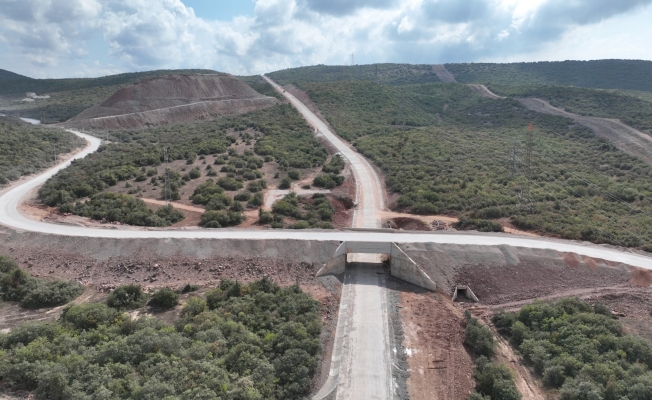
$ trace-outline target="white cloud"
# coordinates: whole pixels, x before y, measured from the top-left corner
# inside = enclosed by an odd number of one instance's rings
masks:
[[[652,58],[633,30],[645,23],[630,21],[633,15],[650,14],[649,0],[440,0],[257,0],[253,15],[235,18],[228,22],[204,20],[179,0],[0,0],[0,41],[3,45],[0,67],[37,76],[95,75],[106,72],[163,68],[210,68],[239,74],[264,72],[293,66],[323,63],[341,64],[355,51],[357,63],[384,62],[430,63],[489,60],[515,60],[546,56],[557,60],[561,54],[572,56],[574,51],[589,58],[606,57]],[[100,50],[94,42],[98,37],[104,41],[104,53],[95,65]]]

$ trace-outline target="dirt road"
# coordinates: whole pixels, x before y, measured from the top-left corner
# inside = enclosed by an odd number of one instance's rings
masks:
[[[590,129],[598,136],[608,140],[621,150],[628,154],[640,158],[652,166],[652,137],[629,126],[616,119],[612,119],[583,116],[571,113],[556,107],[543,100],[535,98],[527,98],[523,99],[518,99],[521,104],[533,111],[547,114],[567,117],[572,119],[577,123]]]
[[[381,216],[376,212],[385,208],[381,181],[370,163],[361,155],[351,148],[348,144],[333,133],[322,120],[317,117],[312,111],[293,95],[264,75],[263,78],[285,97],[304,117],[312,127],[334,146],[348,161],[354,174],[357,188],[356,193],[357,206],[353,218],[353,228],[381,228]]]

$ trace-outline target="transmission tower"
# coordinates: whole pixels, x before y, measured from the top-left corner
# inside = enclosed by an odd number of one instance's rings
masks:
[[[171,196],[171,191],[169,177],[168,157],[167,152],[167,148],[164,148],[164,152],[165,172],[165,179],[164,198],[167,206],[168,205],[169,205],[168,197],[169,193]]]
[[[527,133],[526,137],[525,150],[525,159],[524,161],[525,169],[526,184],[525,193],[528,212],[533,209],[533,200],[532,193],[531,189],[532,183],[531,183],[534,178],[534,174],[532,166],[532,159],[534,144],[534,139],[533,124],[534,123],[530,122]]]
[[[351,53],[351,66],[352,66],[356,65],[354,63],[354,53]]]
[[[510,152],[509,165],[510,170],[512,175],[516,175],[519,171],[520,153],[520,144],[518,139],[515,137],[512,143],[512,148]]]

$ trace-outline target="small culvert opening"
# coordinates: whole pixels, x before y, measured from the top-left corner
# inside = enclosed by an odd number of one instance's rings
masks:
[[[477,302],[479,301],[477,297],[468,285],[456,285],[453,290],[453,294],[452,299],[453,301],[462,302]]]

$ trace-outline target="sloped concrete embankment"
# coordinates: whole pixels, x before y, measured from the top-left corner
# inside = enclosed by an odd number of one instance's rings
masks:
[[[405,244],[401,246],[404,252],[420,266],[435,282],[440,290],[452,294],[456,285],[469,285],[482,303],[489,304],[530,299],[583,288],[595,288],[626,284],[633,280],[633,275],[638,269],[624,264],[585,257],[572,253],[562,253],[554,250],[521,248],[509,246],[443,245],[431,243],[423,244]]]
[[[86,119],[77,119],[68,121],[61,125],[68,128],[79,129],[109,130],[124,129],[136,129],[169,124],[188,123],[213,119],[226,116],[236,115],[269,107],[278,104],[278,100],[271,97],[262,97],[258,98],[221,100],[217,101],[206,101],[172,107],[120,115]]]

